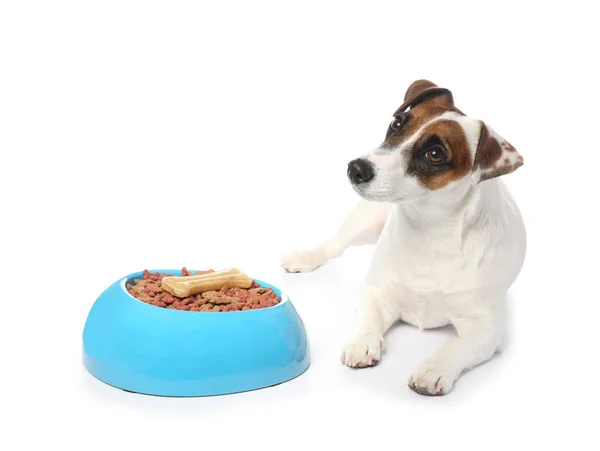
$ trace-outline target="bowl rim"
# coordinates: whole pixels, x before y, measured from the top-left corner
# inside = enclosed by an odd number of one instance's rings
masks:
[[[128,292],[126,287],[127,281],[144,275],[144,269],[127,275],[121,278],[118,284],[121,289],[126,295],[129,298],[140,304],[162,310],[174,312],[202,314],[215,314],[222,313],[241,314],[258,313],[262,311],[270,311],[281,307],[289,302],[288,294],[274,285],[251,276],[255,282],[259,283],[261,286],[266,285],[274,290],[281,297],[281,301],[274,306],[257,309],[241,310],[226,312],[215,312],[197,311],[191,312],[183,310],[177,310],[160,307],[146,303],[134,297]],[[174,274],[181,273],[181,269],[177,270],[167,269],[148,269],[148,272],[153,273],[172,273]]]

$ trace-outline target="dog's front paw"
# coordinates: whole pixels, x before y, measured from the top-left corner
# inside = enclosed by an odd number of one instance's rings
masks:
[[[382,337],[374,334],[360,334],[349,340],[344,347],[341,357],[341,363],[353,368],[363,368],[377,364],[381,358],[381,353],[383,349],[384,342]]]
[[[280,265],[285,271],[294,273],[301,272],[311,272],[322,264],[324,260],[322,252],[314,250],[312,251],[299,251],[288,255],[281,259]]]
[[[420,365],[414,373],[410,377],[408,381],[408,386],[417,393],[430,396],[439,396],[447,394],[451,390],[455,380],[455,376],[451,369],[439,362],[433,361],[426,361]]]

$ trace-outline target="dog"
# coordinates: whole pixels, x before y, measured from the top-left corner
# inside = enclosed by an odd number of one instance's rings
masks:
[[[296,252],[283,258],[280,265],[288,272],[308,272],[341,255],[351,245],[377,244],[359,301],[359,324],[355,334],[345,344],[340,361],[349,367],[362,368],[377,364],[381,360],[385,332],[398,320],[426,330],[451,325],[457,334],[413,371],[407,385],[419,394],[435,396],[449,393],[461,374],[493,357],[502,347],[505,332],[507,292],[520,273],[525,259],[526,231],[520,211],[500,176],[511,173],[523,165],[523,158],[512,145],[482,121],[469,118],[456,107],[452,92],[427,80],[416,80],[406,91],[403,104],[396,111],[382,144],[348,164],[347,175],[352,186],[362,199],[342,224],[337,234],[312,250]]]

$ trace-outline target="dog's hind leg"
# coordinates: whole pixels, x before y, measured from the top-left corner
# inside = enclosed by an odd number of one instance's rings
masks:
[[[341,256],[349,246],[354,245],[376,244],[386,222],[393,207],[392,204],[372,202],[361,200],[356,207],[344,221],[337,234],[333,236],[317,247],[311,250],[295,252],[281,259],[281,267],[289,272],[310,272],[331,259]]]

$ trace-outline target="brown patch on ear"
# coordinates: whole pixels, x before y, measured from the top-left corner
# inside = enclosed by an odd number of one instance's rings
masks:
[[[458,122],[451,120],[440,120],[432,124],[425,129],[414,147],[409,166],[408,172],[416,175],[422,184],[431,190],[438,190],[443,188],[449,184],[464,177],[469,174],[472,170],[473,165],[468,143],[465,133],[462,127]],[[427,150],[422,147],[426,140],[434,135],[440,138],[449,153],[449,160],[450,166],[439,170],[434,168],[427,163],[423,164],[424,152]]]
[[[404,100],[405,102],[415,97],[428,88],[437,87],[437,85],[430,81],[422,79],[423,80],[417,80],[412,83],[408,88],[405,94]]]
[[[523,158],[510,143],[496,133],[481,120],[481,132],[475,155],[473,168],[474,174],[474,183],[478,183],[482,181],[508,174],[514,171],[524,164]]]
[[[448,110],[455,110],[454,106],[454,102],[452,94],[448,89],[439,87],[433,83],[427,80],[417,80],[410,85],[405,94],[404,103],[398,108],[394,114],[395,117],[409,108],[413,108],[419,104],[429,100],[432,105],[445,108]]]
[[[474,160],[474,168],[487,169],[494,166],[495,163],[499,160],[502,155],[502,149],[497,139],[491,136],[487,128],[482,121],[482,128]]]

